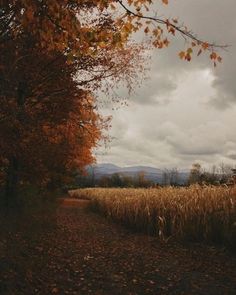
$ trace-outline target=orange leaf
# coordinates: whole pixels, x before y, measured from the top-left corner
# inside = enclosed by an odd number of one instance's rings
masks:
[[[202,47],[204,50],[208,49],[209,45],[207,42],[203,42],[205,43],[202,43]]]
[[[185,57],[185,52],[183,51],[182,50],[179,54],[180,59],[184,59]]]
[[[185,60],[190,61],[191,61],[191,56],[188,52],[185,57]]]
[[[149,27],[146,27],[144,31],[146,34],[149,32]]]
[[[211,59],[214,60],[217,58],[217,54],[214,52],[212,52],[210,56]]]

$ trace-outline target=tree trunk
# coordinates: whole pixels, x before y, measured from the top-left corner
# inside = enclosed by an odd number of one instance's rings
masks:
[[[18,187],[19,175],[18,177],[19,167],[19,163],[17,158],[16,157],[12,157],[9,162],[9,165],[7,173],[6,182],[5,201],[5,203],[7,207],[11,207],[17,204]]]
[[[5,200],[6,206],[9,207],[17,205],[18,190],[19,176],[19,160],[16,156],[12,156],[9,160],[9,164],[6,177],[6,181]],[[17,118],[21,124],[23,123],[24,119],[24,109],[25,99],[26,89],[27,87],[26,82],[22,81],[18,84],[16,103],[17,101],[18,109]],[[19,141],[20,139],[20,134],[18,129],[15,130],[15,131]]]

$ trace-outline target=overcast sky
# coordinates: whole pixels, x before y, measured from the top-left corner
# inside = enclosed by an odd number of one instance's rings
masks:
[[[169,8],[163,8],[161,14],[179,18],[200,37],[209,41],[230,44],[228,52],[222,52],[223,62],[215,69],[206,57],[195,58],[191,63],[180,61],[177,54],[185,46],[181,37],[173,41],[169,49],[152,51],[151,67],[147,80],[143,82],[142,87],[136,90],[129,99],[129,105],[113,112],[111,108],[104,108],[103,113],[113,115],[112,127],[109,133],[114,138],[107,149],[101,147],[95,151],[98,163],[113,163],[121,166],[142,165],[153,166],[159,168],[168,168],[172,167],[189,168],[193,162],[198,162],[205,166],[224,162],[229,164],[236,165],[236,52],[236,0],[170,0]]]

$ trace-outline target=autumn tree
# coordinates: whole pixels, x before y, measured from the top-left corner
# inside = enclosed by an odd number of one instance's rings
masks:
[[[0,150],[1,168],[4,172],[7,196],[16,196],[18,183],[30,183],[46,184],[62,175],[66,175],[66,171],[74,169],[81,169],[86,165],[92,162],[93,158],[91,149],[96,146],[97,141],[101,138],[101,131],[107,123],[97,113],[93,96],[90,92],[79,87],[79,82],[74,78],[77,72],[75,64],[68,64],[65,56],[59,52],[49,55],[42,54],[32,46],[33,41],[30,37],[17,41],[9,41],[7,47],[1,47],[1,64],[0,97],[1,101],[0,116],[1,123],[0,128]]]
[[[87,165],[93,162],[92,150],[101,138],[103,129],[107,127],[110,118],[103,119],[98,113],[95,99],[91,90],[97,88],[105,77],[119,82],[121,78],[131,79],[137,55],[131,58],[140,49],[130,51],[123,49],[118,50],[112,55],[102,57],[94,62],[88,57],[68,63],[66,56],[58,51],[47,54],[40,51],[34,45],[35,39],[31,36],[21,37],[17,40],[9,40],[6,46],[0,46],[1,59],[1,89],[0,96],[2,104],[0,111],[0,137],[5,140],[0,142],[1,154],[1,167],[4,172],[1,177],[5,179],[7,199],[17,195],[17,188],[19,183],[36,183],[40,185],[48,184],[51,189],[65,178],[69,171],[82,170]],[[101,63],[100,69],[88,77],[85,72],[97,67]],[[113,65],[114,60],[116,60],[114,67],[109,65]]]

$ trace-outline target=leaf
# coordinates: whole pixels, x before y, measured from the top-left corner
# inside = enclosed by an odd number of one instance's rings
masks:
[[[144,31],[147,35],[149,32],[149,27],[146,27]]]
[[[192,48],[188,48],[187,51],[188,54],[192,54],[193,52]]]
[[[183,51],[182,50],[179,54],[180,59],[184,59],[185,57],[185,52]]]
[[[185,61],[186,60],[190,62],[191,60],[191,56],[188,52],[185,57]]]
[[[173,35],[175,35],[175,28],[172,26],[170,26],[168,32],[172,34]]]
[[[203,42],[205,43],[202,43],[202,48],[205,50],[209,48],[209,44],[207,42]]]
[[[212,60],[216,60],[217,58],[217,54],[214,52],[213,51],[210,55],[210,57]]]
[[[59,289],[55,287],[54,287],[51,292],[54,294],[57,294],[59,291]]]
[[[163,44],[167,47],[168,47],[170,42],[166,37],[163,41]]]

